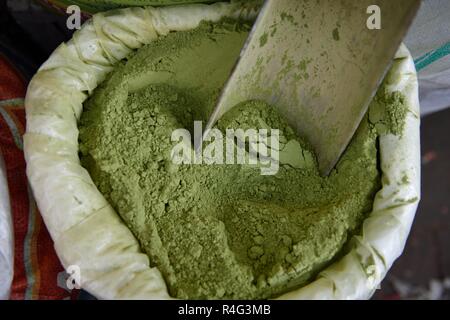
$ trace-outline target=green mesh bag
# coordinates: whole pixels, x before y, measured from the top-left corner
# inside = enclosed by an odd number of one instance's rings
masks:
[[[219,2],[221,0],[42,0],[40,1],[51,5],[52,7],[60,9],[65,10],[65,8],[71,5],[78,5],[81,9],[83,11],[87,13],[94,13],[104,11],[111,9],[128,7],[135,6],[160,6],[180,4],[207,3]]]

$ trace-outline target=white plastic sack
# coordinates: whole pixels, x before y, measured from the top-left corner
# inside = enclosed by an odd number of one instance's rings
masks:
[[[406,44],[410,50],[417,67],[419,80],[421,111],[422,115],[426,115],[441,110],[450,106],[450,1],[446,0],[423,0],[422,5],[416,18],[405,40]]]
[[[195,28],[203,20],[217,20],[226,16],[254,19],[257,13],[255,8],[246,8],[235,4],[218,3],[211,5],[188,5],[155,9],[150,7],[127,9],[96,15],[66,44],[61,45],[41,68],[30,84],[26,98],[27,128],[24,138],[27,173],[41,213],[55,244],[56,251],[65,268],[74,265],[80,267],[82,287],[98,298],[117,299],[170,299],[165,283],[159,271],[149,267],[148,257],[141,252],[136,239],[96,188],[87,171],[80,166],[77,150],[78,131],[76,122],[82,111],[82,103],[112,68],[113,64],[134,50],[170,32]],[[373,212],[364,223],[362,235],[354,238],[345,257],[321,273],[310,285],[280,297],[292,299],[365,299],[371,296],[396,258],[401,254],[414,217],[420,195],[420,171],[419,110],[417,80],[413,62],[406,48],[401,46],[388,79],[388,90],[403,92],[410,110],[404,135],[399,137],[390,134],[381,137],[381,165],[383,172],[383,188],[376,196]],[[402,183],[406,174],[409,183]]]
[[[0,277],[0,300],[4,300],[9,298],[11,284],[13,279],[14,261],[13,259],[14,247],[13,231],[12,224],[10,202],[5,166],[3,158],[0,152],[0,268],[1,272]]]

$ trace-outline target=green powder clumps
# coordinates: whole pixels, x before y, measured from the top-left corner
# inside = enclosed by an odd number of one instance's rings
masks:
[[[397,135],[402,135],[405,125],[405,119],[408,112],[407,105],[405,104],[404,97],[400,92],[387,93],[384,85],[379,88],[378,93],[373,100],[369,113],[369,123],[381,134],[391,133]]]
[[[319,175],[315,156],[308,144],[296,135],[274,108],[262,102],[250,101],[234,108],[218,122],[218,129],[235,128],[280,129],[280,170],[275,176],[261,176],[258,165],[174,165],[169,156],[175,143],[171,141],[172,131],[179,128],[192,129],[194,120],[206,120],[237,58],[251,26],[228,20],[217,24],[205,23],[193,31],[173,33],[141,49],[126,61],[117,66],[111,75],[95,92],[86,105],[79,125],[81,159],[100,190],[114,207],[132,231],[149,257],[152,264],[162,272],[171,295],[178,298],[240,299],[273,297],[308,283],[317,273],[340,255],[344,245],[352,234],[356,232],[372,207],[374,195],[381,187],[377,148],[378,128],[365,118],[344,155],[329,177],[324,178]],[[389,131],[397,116],[396,107],[386,116],[380,106],[375,122],[385,123]],[[401,117],[393,128],[401,130]],[[379,97],[378,104],[390,103]]]

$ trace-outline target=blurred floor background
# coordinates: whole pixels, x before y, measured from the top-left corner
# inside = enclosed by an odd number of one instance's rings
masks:
[[[422,154],[422,197],[413,227],[403,254],[396,262],[374,298],[381,299],[421,298],[426,299],[450,299],[450,187],[450,108],[422,118],[421,132]]]
[[[403,255],[399,258],[375,295],[373,299],[450,299],[450,214],[449,210],[450,204],[450,108],[423,118],[422,127],[422,200],[408,241]],[[0,0],[0,49],[5,52],[20,68],[26,77],[31,77],[39,66],[61,42],[70,39],[72,32],[66,28],[66,17],[60,13],[44,7],[30,0]]]

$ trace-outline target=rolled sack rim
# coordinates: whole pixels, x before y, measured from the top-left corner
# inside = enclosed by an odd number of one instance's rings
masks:
[[[44,221],[55,244],[56,252],[64,267],[77,266],[81,271],[81,287],[100,299],[171,299],[164,280],[158,269],[150,267],[149,258],[142,252],[136,239],[96,187],[87,171],[81,166],[78,154],[78,122],[85,100],[113,68],[114,64],[124,58],[133,51],[170,32],[194,29],[203,20],[217,21],[224,17],[233,17],[254,20],[259,8],[235,3],[214,3],[155,8],[151,7],[122,9],[96,14],[77,31],[71,40],[60,45],[42,66],[30,82],[25,101],[27,125],[24,141],[24,148],[28,178]],[[403,43],[396,54],[394,63],[385,83],[388,91],[401,91],[409,108],[403,136],[388,134],[380,136],[380,153],[382,176],[382,188],[376,195],[372,211],[362,225],[362,233],[350,239],[343,257],[325,269],[308,285],[282,295],[277,299],[367,299],[371,297],[394,262],[402,254],[420,198],[420,125],[417,75],[412,57]]]

